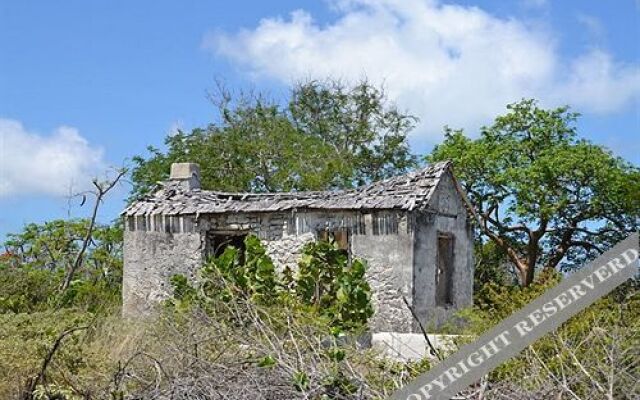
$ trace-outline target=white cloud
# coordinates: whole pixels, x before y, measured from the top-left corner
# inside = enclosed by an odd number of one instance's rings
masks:
[[[402,107],[419,116],[422,122],[416,134],[431,141],[440,137],[442,126],[463,127],[472,131],[504,111],[504,106],[523,97],[537,97],[546,105],[570,103],[583,111],[608,112],[620,109],[639,96],[640,67],[636,65],[620,65],[604,50],[592,51],[572,60],[565,60],[559,53],[553,36],[549,31],[516,19],[499,18],[479,8],[445,4],[426,0],[342,0],[329,3],[339,17],[330,24],[319,24],[307,11],[297,10],[287,20],[278,17],[262,19],[255,28],[232,33],[210,34],[204,37],[204,46],[242,66],[255,78],[274,78],[285,83],[301,79],[331,76],[346,79],[368,78],[375,83],[384,83],[391,97]]]
[[[92,177],[104,169],[102,150],[93,147],[79,134],[78,130],[72,127],[64,126],[59,127],[50,135],[44,136],[27,130],[19,121],[0,118],[0,197],[28,194],[67,195],[70,189],[80,190],[88,187]]]
[[[565,81],[561,83],[556,94],[556,101],[568,102],[580,109],[585,109],[600,113],[608,113],[617,111],[633,100],[638,98],[640,94],[640,67],[625,65],[614,61],[611,55],[604,51],[595,49],[579,57],[570,64],[568,76]]]

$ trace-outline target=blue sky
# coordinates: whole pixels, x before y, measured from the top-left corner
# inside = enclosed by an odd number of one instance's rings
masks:
[[[65,195],[86,188],[91,176],[103,174],[109,167],[125,165],[135,154],[144,154],[146,145],[161,146],[165,135],[178,127],[187,130],[215,119],[214,109],[206,98],[206,91],[213,88],[215,79],[223,79],[230,88],[254,87],[280,97],[292,81],[330,75],[349,80],[364,77],[384,83],[392,100],[422,119],[410,140],[416,153],[423,154],[440,140],[443,124],[473,132],[504,110],[504,104],[525,97],[538,97],[545,106],[569,104],[584,115],[579,123],[580,135],[608,147],[631,162],[640,165],[640,2],[631,0],[613,2],[532,0],[512,1],[341,0],[327,1],[102,1],[0,1],[0,238],[25,224],[60,217],[86,215],[90,211]],[[102,210],[101,221],[115,219],[129,188],[125,185],[112,194]]]

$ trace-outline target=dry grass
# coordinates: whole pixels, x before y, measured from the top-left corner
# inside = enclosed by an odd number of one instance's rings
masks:
[[[115,315],[91,322],[69,312],[59,312],[69,316],[66,320],[55,314],[14,316],[4,322],[16,328],[0,337],[0,348],[3,356],[0,389],[0,399],[24,399],[23,390],[28,379],[37,375],[42,359],[59,333],[73,325],[91,323],[90,329],[71,334],[61,343],[39,385],[39,392],[63,392],[69,398],[116,399],[247,399],[376,398],[387,397],[410,373],[411,369],[378,360],[372,352],[359,350],[355,342],[336,347],[326,326],[292,310],[269,311],[244,303],[236,303],[222,314],[214,315],[196,310],[188,313],[166,314],[154,320],[138,321],[124,320]],[[29,331],[34,337],[26,341],[22,331]],[[30,322],[16,325],[17,320]]]
[[[0,315],[0,399],[24,399],[23,389],[28,379],[37,374],[43,358],[60,332],[73,326],[90,325],[89,329],[73,333],[62,342],[38,387],[36,399],[53,399],[200,399],[385,399],[411,377],[426,369],[427,365],[407,365],[381,360],[373,351],[360,349],[351,341],[336,347],[323,323],[295,309],[267,309],[236,301],[224,309],[163,314],[154,320],[123,320],[116,314],[92,320],[87,314],[68,310],[54,312],[16,315]],[[558,333],[546,341],[556,347],[557,357],[549,357],[548,348],[530,347],[512,365],[528,371],[526,376],[516,373],[499,381],[484,381],[468,392],[468,399],[532,400],[537,399],[640,399],[640,355],[638,321],[629,321],[629,325],[593,329],[593,334],[578,343]]]

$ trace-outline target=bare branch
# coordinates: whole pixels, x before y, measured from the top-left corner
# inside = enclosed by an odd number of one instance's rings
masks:
[[[28,381],[27,387],[22,397],[23,400],[33,400],[33,394],[38,384],[43,381],[48,367],[63,340],[69,335],[77,331],[88,329],[88,326],[81,326],[79,327],[75,327],[64,331],[58,336],[50,350],[47,352],[40,369],[37,375]]]
[[[116,176],[112,180],[101,183],[94,179],[92,183],[96,188],[95,196],[96,197],[91,216],[89,226],[82,242],[81,247],[73,262],[69,267],[59,290],[63,292],[67,290],[71,283],[77,270],[80,269],[84,261],[84,255],[92,239],[93,232],[96,222],[98,211],[104,197],[119,181],[128,171],[124,168],[119,170]]]

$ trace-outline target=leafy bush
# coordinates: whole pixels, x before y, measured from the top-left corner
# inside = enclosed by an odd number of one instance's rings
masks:
[[[13,313],[42,311],[49,308],[54,296],[57,292],[57,288],[62,279],[62,273],[30,267],[19,268],[6,265],[0,265],[0,313],[13,312]]]
[[[19,391],[22,390],[27,379],[34,376],[40,367],[45,356],[57,336],[63,331],[71,327],[87,324],[92,315],[76,310],[66,309],[57,311],[40,311],[29,313],[12,314],[14,313],[0,314],[0,398],[6,399],[14,397],[8,394],[13,393],[17,396]],[[63,363],[67,373],[78,372],[79,360],[82,350],[76,337],[70,339],[65,344],[55,361]]]
[[[212,300],[229,300],[236,296],[246,297],[262,304],[268,304],[276,299],[283,288],[276,273],[273,262],[256,236],[250,235],[244,240],[245,250],[243,255],[239,250],[230,246],[218,257],[211,258],[202,268],[200,272],[200,290],[205,299]]]
[[[247,236],[243,255],[237,248],[229,247],[218,257],[212,257],[200,270],[197,287],[190,286],[186,278],[178,275],[171,278],[174,294],[168,304],[183,309],[194,303],[211,308],[216,308],[219,301],[228,302],[238,298],[249,299],[257,304],[278,307],[288,304],[294,304],[321,318],[326,319],[333,328],[340,330],[355,330],[364,326],[373,313],[373,308],[370,301],[371,290],[365,278],[366,265],[364,261],[356,259],[349,262],[347,255],[334,245],[327,242],[319,242],[309,243],[304,247],[298,270],[295,276],[290,271],[286,271],[281,275],[277,273],[273,262],[256,236]]]
[[[304,249],[292,290],[298,299],[304,304],[313,306],[316,311],[328,317],[334,326],[346,329],[354,329],[364,325],[373,314],[373,309],[371,303],[371,289],[365,278],[366,263],[362,260],[356,259],[349,263],[347,255],[328,242],[319,241],[308,243]]]
[[[121,287],[120,282],[112,283],[100,277],[85,276],[73,281],[70,287],[64,293],[59,290],[63,277],[63,270],[55,270],[39,269],[31,266],[17,267],[0,265],[0,313],[28,313],[63,307],[75,307],[91,312],[95,312],[119,306],[121,299]]]
[[[77,307],[85,310],[91,313],[106,312],[119,307],[121,303],[121,283],[114,284],[103,278],[91,279],[83,278],[85,279],[77,279],[72,282],[68,289],[57,296],[56,301],[58,307]]]

